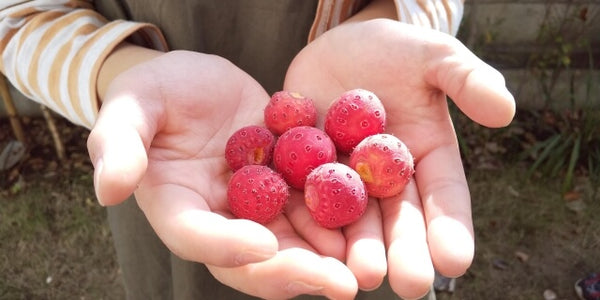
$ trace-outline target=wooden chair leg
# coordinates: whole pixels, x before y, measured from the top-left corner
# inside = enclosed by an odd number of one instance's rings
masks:
[[[11,125],[14,134],[17,139],[24,145],[26,145],[26,140],[25,135],[14,104],[11,96],[9,92],[8,85],[4,76],[4,75],[0,74],[0,97],[2,97],[4,105],[6,109]]]
[[[64,145],[61,138],[54,119],[51,114],[49,109],[46,106],[42,105],[41,106],[42,113],[45,119],[54,142],[55,150],[60,161],[64,161],[66,156]]]

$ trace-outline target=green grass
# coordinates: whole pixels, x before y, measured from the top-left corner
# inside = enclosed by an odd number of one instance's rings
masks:
[[[527,182],[523,171],[515,166],[503,169],[471,171],[468,175],[472,193],[474,226],[476,231],[476,255],[473,265],[465,275],[457,280],[457,289],[454,294],[439,295],[439,299],[541,299],[544,289],[553,289],[561,299],[574,299],[573,282],[588,272],[600,270],[600,217],[600,200],[592,198],[591,187],[582,188],[581,199],[587,208],[579,213],[569,209],[560,192],[560,180]],[[91,177],[85,175],[68,178],[40,178],[25,185],[17,195],[2,194],[0,216],[0,252],[2,256],[0,268],[0,299],[122,299],[123,293],[104,209],[98,206],[93,197]],[[518,251],[527,254],[530,258],[524,262],[514,254]],[[496,267],[499,261],[504,262],[506,269]]]
[[[526,177],[530,165],[525,162],[505,158],[519,155],[512,152],[525,130],[518,126],[493,131],[471,126],[460,126],[463,133],[462,143],[472,197],[473,216],[476,238],[476,250],[473,264],[466,274],[457,280],[457,288],[453,294],[440,294],[437,298],[443,300],[466,299],[542,299],[544,290],[551,289],[558,294],[559,299],[574,299],[573,282],[591,271],[600,271],[600,199],[597,186],[600,167],[594,166],[593,172],[575,172],[573,193],[567,202],[563,196],[561,177]],[[0,300],[27,299],[124,299],[124,294],[104,208],[96,203],[92,187],[91,168],[85,152],[86,132],[62,125],[62,134],[65,139],[69,161],[59,165],[54,162],[52,146],[44,130],[30,130],[34,143],[28,160],[20,166],[16,177],[12,172],[0,173],[0,287]],[[8,131],[6,122],[0,125],[0,142],[4,133]],[[525,262],[517,257],[516,251],[529,255]],[[569,207],[578,203],[583,209],[575,211]]]
[[[0,195],[0,241],[0,299],[120,299],[123,295],[109,230],[105,218],[105,211],[94,201],[90,176],[79,176],[72,180],[58,177],[40,178],[27,184],[16,194],[4,193]]]
[[[470,186],[472,191],[474,224],[476,233],[476,254],[474,262],[468,273],[457,281],[458,288],[455,294],[440,299],[542,299],[544,290],[550,289],[557,293],[560,299],[575,299],[573,284],[580,277],[590,272],[600,270],[600,209],[600,201],[587,182],[580,183],[581,194],[577,202],[584,205],[584,209],[578,212],[569,208],[568,203],[561,195],[561,183],[558,179],[533,182],[525,180],[525,176],[520,168],[510,168],[502,170],[474,172],[470,174]],[[524,261],[518,258],[517,251],[526,254],[529,258]]]

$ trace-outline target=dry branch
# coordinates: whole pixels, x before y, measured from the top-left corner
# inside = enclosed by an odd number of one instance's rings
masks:
[[[54,120],[49,110],[45,105],[41,105],[41,109],[44,117],[48,126],[48,128],[51,133],[54,143],[56,152],[58,157],[60,161],[65,161],[65,150]]]
[[[27,145],[24,132],[17,113],[16,108],[14,104],[11,96],[9,92],[8,85],[4,76],[5,75],[0,74],[0,97],[2,97],[4,105],[6,109],[10,122],[13,132],[18,141],[20,141],[23,145]]]

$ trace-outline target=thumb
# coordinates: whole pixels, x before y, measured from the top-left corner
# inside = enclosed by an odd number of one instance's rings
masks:
[[[466,115],[479,124],[490,127],[500,127],[507,126],[513,119],[515,112],[515,100],[506,87],[503,75],[498,71],[478,58],[458,40],[452,38],[451,40],[445,39],[447,43],[442,46],[443,51],[438,51],[438,57],[432,60],[433,64],[427,77],[428,83],[444,91]]]
[[[147,168],[148,160],[146,150],[155,132],[155,127],[150,126],[147,117],[135,97],[121,96],[104,102],[97,120],[89,135],[87,143],[88,150],[94,169],[94,185],[97,198],[101,205],[115,205],[120,203],[132,194],[143,177]]]

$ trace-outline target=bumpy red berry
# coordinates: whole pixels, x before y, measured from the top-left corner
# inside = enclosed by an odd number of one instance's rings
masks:
[[[333,101],[329,108],[325,117],[324,129],[334,142],[339,152],[349,154],[355,146],[366,137],[374,134],[383,133],[385,129],[386,113],[383,105],[377,96],[372,92],[362,89],[354,89],[344,93],[337,99]]]
[[[228,140],[225,149],[225,156],[228,166],[234,171],[235,171],[246,165],[268,165],[271,161],[273,149],[276,141],[275,136],[266,128],[261,126],[251,125],[242,128],[233,133]]]
[[[327,228],[338,228],[352,223],[359,219],[365,211],[368,202],[368,198],[364,183],[361,180],[359,174],[347,165],[339,163],[328,163],[320,166],[313,170],[307,177],[305,188],[305,202],[313,219],[321,226]]]
[[[292,187],[303,190],[307,175],[315,168],[325,163],[332,162],[337,159],[335,146],[327,134],[318,128],[306,126],[292,127],[277,139],[273,154],[273,163],[276,171],[282,174],[287,183]]]
[[[389,134],[377,134],[366,138],[357,145],[351,154],[349,165],[359,173],[366,186],[370,196],[384,198],[393,196],[400,193],[409,181],[414,172],[414,163],[413,158],[406,145],[400,140],[394,136]]]
[[[227,197],[230,210],[236,217],[252,220],[262,224],[266,224],[272,221],[281,213],[289,198],[289,188],[280,174],[277,173],[268,167],[260,165],[248,165],[241,168],[233,174],[228,184]]]
[[[292,127],[303,126],[315,126],[317,117],[317,112],[313,100],[304,96],[299,93],[286,91],[280,91],[273,94],[264,111],[264,119],[266,127],[276,135],[280,135]]]

